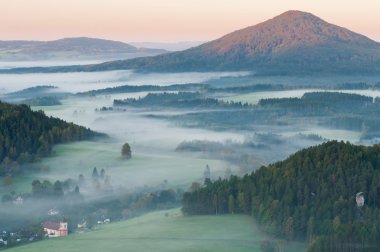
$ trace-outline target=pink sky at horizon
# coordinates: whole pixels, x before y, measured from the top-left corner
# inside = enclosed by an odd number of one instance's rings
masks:
[[[67,37],[77,37],[82,36],[93,37],[131,42],[151,41],[160,42],[191,41],[205,41],[215,39],[232,31],[262,22],[286,11],[295,9],[310,12],[329,22],[349,29],[367,36],[380,42],[380,20],[378,16],[380,12],[380,0],[364,0],[360,1],[348,0],[322,0],[316,1],[294,0],[268,0],[264,1],[248,0],[108,0],[0,0],[0,40],[52,40]]]

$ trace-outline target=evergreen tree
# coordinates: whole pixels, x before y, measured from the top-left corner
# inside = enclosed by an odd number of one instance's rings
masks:
[[[251,214],[266,231],[283,238],[308,242],[308,251],[376,251],[380,246],[380,242],[377,238],[380,232],[380,221],[376,221],[380,215],[380,188],[380,144],[372,147],[358,146],[342,142],[333,141],[302,150],[291,156],[286,160],[260,168],[252,173],[241,178],[232,175],[229,180],[218,179],[205,186],[192,186],[191,190],[183,195],[183,207],[182,211],[186,214],[219,214],[240,212]],[[365,197],[365,203],[362,207],[358,207],[354,197],[361,191]]]
[[[57,197],[62,197],[64,194],[61,182],[58,179],[54,184],[53,188],[54,192],[54,196]]]
[[[122,147],[121,153],[122,157],[126,159],[130,159],[132,157],[132,153],[130,145],[127,143],[125,143]]]
[[[99,177],[98,171],[96,167],[94,167],[92,173],[92,178],[95,180],[97,180]]]
[[[100,177],[99,175],[100,179],[104,180],[105,178],[105,170],[103,169],[101,169],[100,173]]]
[[[232,214],[234,213],[235,207],[235,200],[233,195],[231,194],[229,195],[228,206],[228,212]]]

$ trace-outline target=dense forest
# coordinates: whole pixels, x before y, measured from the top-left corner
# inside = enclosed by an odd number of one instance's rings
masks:
[[[121,100],[114,100],[114,106],[123,106],[146,107],[167,107],[175,109],[182,108],[192,109],[196,108],[219,109],[238,109],[243,108],[249,106],[247,104],[222,102],[217,99],[213,98],[206,97],[199,92],[183,92],[173,93],[165,92],[163,93],[150,93],[146,96],[138,99],[132,98]]]
[[[51,106],[62,105],[62,104],[58,97],[52,96],[49,96],[45,97],[39,97],[28,99],[21,101],[22,104],[25,104],[31,106]]]
[[[276,126],[281,125],[299,127],[301,121],[306,121],[317,126],[356,131],[361,132],[361,140],[369,140],[380,136],[380,120],[377,116],[380,112],[380,99],[354,94],[335,92],[316,92],[306,93],[300,98],[278,98],[262,99],[255,105],[238,102],[227,102],[216,98],[215,88],[194,92],[178,92],[150,93],[146,96],[138,99],[133,98],[122,100],[114,100],[114,106],[118,108],[128,106],[141,108],[170,109],[188,109],[188,112],[169,116],[161,116],[164,118],[173,121],[179,126],[208,128],[216,130],[234,129],[243,130],[255,130],[255,126],[262,125]],[[251,92],[254,88],[263,89],[272,87],[264,85],[263,86],[231,88],[219,88],[218,94],[225,92]]]
[[[251,84],[242,86],[238,86],[239,82],[237,85],[231,86],[218,85],[218,81],[215,85],[211,84],[175,84],[166,86],[152,85],[148,85],[136,86],[126,85],[95,90],[85,92],[81,92],[76,94],[78,96],[87,96],[104,95],[124,93],[141,92],[175,92],[173,91],[182,92],[201,92],[209,94],[243,94],[249,92],[271,91],[275,91],[308,88],[317,88],[317,86],[292,86],[286,87],[280,84]]]
[[[183,199],[183,212],[188,215],[201,214],[224,214],[242,213],[252,215],[265,231],[273,234],[279,238],[309,242],[308,251],[378,251],[380,243],[378,238],[380,234],[380,144],[372,147],[358,146],[342,142],[332,141],[300,151],[283,161],[259,169],[252,173],[241,178],[232,175],[229,180],[206,181],[203,187],[185,193]],[[359,192],[363,193],[365,200],[364,206],[359,207],[356,202],[356,196]]]
[[[102,134],[94,132],[87,128],[63,121],[63,120],[47,116],[41,111],[33,111],[26,105],[16,105],[0,102],[0,176],[7,176],[18,172],[17,164],[33,161],[41,157],[47,156],[51,154],[53,145],[55,144],[88,139],[98,136],[102,136]]]

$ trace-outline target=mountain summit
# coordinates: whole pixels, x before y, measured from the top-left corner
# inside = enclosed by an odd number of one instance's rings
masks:
[[[234,53],[239,54],[244,54],[248,59],[257,55],[275,55],[293,48],[308,46],[307,47],[336,43],[344,43],[362,46],[374,46],[378,44],[366,37],[350,31],[347,29],[328,23],[317,17],[309,13],[298,11],[287,11],[279,16],[254,26],[252,26],[236,31],[216,40],[202,46],[202,48],[205,52],[209,51],[216,54],[221,55]]]
[[[259,24],[235,31],[220,38],[190,49],[178,52],[169,53],[156,56],[109,62],[96,65],[60,69],[60,68],[49,69],[49,71],[95,71],[123,69],[134,69],[140,71],[161,71],[169,72],[192,71],[220,71],[243,70],[253,71],[260,74],[294,74],[327,73],[373,73],[380,72],[380,44],[364,36],[338,26],[329,23],[310,13],[298,11],[288,11],[280,15]]]
[[[94,67],[98,69],[125,69],[130,68],[145,71],[210,71],[233,70],[247,70],[267,74],[297,74],[326,72],[327,73],[351,73],[355,72],[359,73],[376,72],[380,71],[380,44],[362,35],[353,32],[349,30],[329,23],[310,13],[298,11],[289,11],[259,24],[235,31],[218,39],[184,51],[172,53],[151,57],[102,64]]]

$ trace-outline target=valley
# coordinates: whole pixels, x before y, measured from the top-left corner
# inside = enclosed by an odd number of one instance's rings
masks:
[[[293,251],[376,251],[379,244],[376,238],[380,231],[379,214],[380,180],[379,169],[380,118],[380,44],[372,39],[327,22],[308,12],[287,11],[267,21],[232,32],[211,41],[173,52],[158,49],[138,48],[124,42],[84,37],[67,38],[49,41],[0,41],[0,250],[19,251],[44,251],[54,247],[59,251],[81,251],[85,248],[92,251]]]

